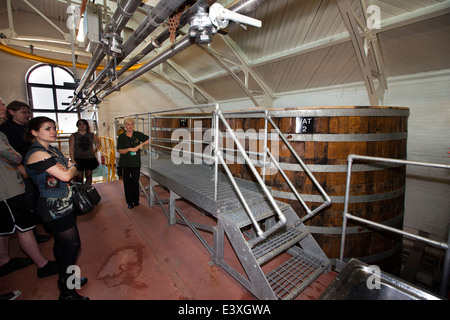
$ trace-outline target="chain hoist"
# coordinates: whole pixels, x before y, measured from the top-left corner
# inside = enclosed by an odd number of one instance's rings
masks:
[[[172,16],[168,19],[169,23],[170,40],[172,44],[173,42],[174,44],[177,33],[177,30],[180,24],[179,23],[182,13],[182,11],[180,11]]]

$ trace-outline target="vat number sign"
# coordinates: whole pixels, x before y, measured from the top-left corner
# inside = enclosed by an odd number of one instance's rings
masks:
[[[296,117],[296,133],[313,133],[314,125],[314,118],[312,117]]]

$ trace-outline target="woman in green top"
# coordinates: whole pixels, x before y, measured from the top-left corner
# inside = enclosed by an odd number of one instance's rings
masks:
[[[123,170],[122,174],[126,201],[129,209],[139,205],[139,196],[140,192],[139,187],[139,182],[141,161],[140,154],[140,148],[149,143],[149,136],[134,130],[135,123],[133,118],[125,118],[123,122],[125,130],[126,131],[118,136],[117,148],[120,154],[119,165]]]

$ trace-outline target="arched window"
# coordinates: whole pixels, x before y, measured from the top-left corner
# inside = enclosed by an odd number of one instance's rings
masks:
[[[67,68],[52,65],[42,64],[38,64],[29,69],[26,76],[27,91],[29,103],[34,117],[41,116],[46,116],[56,121],[58,125],[58,130],[62,133],[71,133],[77,131],[76,122],[79,118],[77,111],[67,111],[68,106],[74,93],[75,82],[72,73]]]

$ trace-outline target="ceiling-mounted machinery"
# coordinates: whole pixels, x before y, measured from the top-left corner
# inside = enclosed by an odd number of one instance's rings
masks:
[[[232,11],[225,8],[221,5],[215,2],[210,8],[209,16],[212,23],[219,29],[227,27],[229,23],[229,21],[233,21],[239,24],[244,25],[242,24],[250,25],[256,27],[261,27],[262,25],[261,21]]]
[[[83,29],[84,47],[87,52],[93,53],[97,46],[101,44],[102,18],[102,6],[98,5],[87,1],[86,6],[84,13],[83,24]]]
[[[122,46],[122,40],[119,35],[127,20],[131,17],[133,12],[141,2],[137,0],[122,0],[110,22],[105,27],[102,45],[97,45],[92,59],[75,92],[75,96],[71,103],[71,108],[75,108],[84,102],[89,102],[89,97],[98,96],[98,103],[107,96],[151,69],[194,44],[209,44],[212,40],[212,36],[227,26],[230,21],[236,22],[245,28],[243,24],[259,27],[262,25],[261,21],[243,15],[253,10],[268,0],[238,0],[225,9],[222,5],[216,4],[214,0],[198,0],[188,9],[183,12],[179,18],[180,26],[186,23],[190,24],[189,32],[185,37],[174,43],[124,79],[115,83],[111,88],[100,94],[102,90],[107,89],[105,84],[98,91],[98,87],[103,79],[108,76],[109,80],[105,83],[110,84],[118,80],[118,76],[124,72],[132,65],[142,58],[140,54],[134,57],[117,73],[117,65],[135,49],[151,32],[180,8],[186,0],[170,0],[160,1],[151,11],[127,41]],[[106,54],[113,57],[106,68],[89,84],[86,83]],[[144,49],[147,53],[156,47],[160,46],[165,39],[169,38],[169,28],[166,28],[157,38],[158,42],[151,41],[152,46],[147,45]]]
[[[192,38],[196,38],[197,43],[202,44],[207,44],[212,42],[212,36],[220,29],[226,28],[231,20],[239,24],[245,24],[260,28],[262,25],[261,21],[232,11],[225,8],[221,5],[216,3],[209,8],[209,15],[204,8],[201,8],[191,17],[189,33]]]
[[[105,30],[103,30],[103,21],[104,19],[101,5],[87,2],[84,14],[83,26],[84,36],[84,46],[87,52],[94,53],[96,48],[100,45],[102,50],[106,55],[114,57],[121,57],[123,54],[123,39],[120,34],[121,29],[117,28],[117,23],[115,22],[105,26]],[[129,16],[128,18],[132,16],[132,14],[126,12],[121,8],[119,7],[123,14]]]
[[[119,0],[117,8],[107,25],[105,27],[105,34],[112,31],[118,34],[120,33],[141,3],[141,0]],[[79,97],[87,98],[86,97],[83,92],[84,88],[105,56],[103,50],[103,46],[97,44],[93,50],[93,56],[85,72],[80,80],[79,84],[70,103],[69,110],[79,107]]]
[[[123,38],[118,34],[120,33],[112,31],[105,34],[102,40],[104,54],[114,57],[122,57],[123,53]]]

